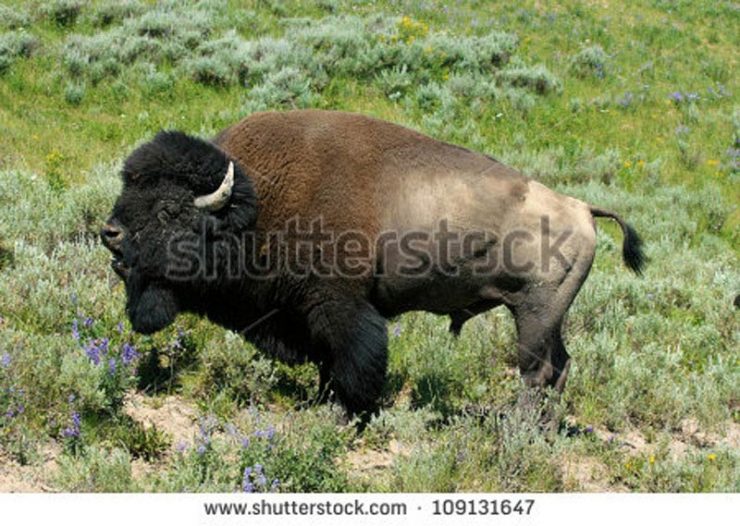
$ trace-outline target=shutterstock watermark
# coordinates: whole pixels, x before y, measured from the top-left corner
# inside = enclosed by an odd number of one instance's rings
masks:
[[[322,217],[307,222],[295,217],[286,222],[283,228],[266,232],[245,232],[239,235],[228,232],[201,231],[172,236],[167,248],[167,279],[182,281],[220,279],[268,279],[277,275],[298,277],[345,278],[379,277],[426,278],[432,276],[458,277],[462,275],[479,276],[508,274],[521,275],[536,272],[548,272],[554,264],[568,268],[569,262],[561,250],[573,233],[570,229],[552,233],[549,216],[542,216],[537,226],[530,228],[514,228],[504,232],[468,229],[452,225],[444,218],[431,227],[381,232],[372,236],[361,230],[339,230],[327,227]]]

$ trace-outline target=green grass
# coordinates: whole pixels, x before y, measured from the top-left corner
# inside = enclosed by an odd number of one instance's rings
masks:
[[[740,107],[737,96],[738,9],[729,1],[555,2],[469,2],[451,8],[438,1],[350,2],[205,1],[184,9],[175,2],[5,2],[0,8],[0,440],[0,451],[20,469],[41,473],[48,488],[73,491],[235,491],[247,480],[258,491],[736,491],[740,490],[738,314],[732,303],[738,293]],[[374,115],[495,156],[561,191],[623,214],[645,237],[650,263],[643,279],[631,275],[620,262],[621,232],[600,221],[596,262],[566,321],[566,338],[574,363],[565,397],[551,409],[581,434],[541,431],[532,416],[515,408],[522,389],[515,370],[515,332],[510,315],[496,310],[470,321],[457,341],[447,333],[447,319],[412,313],[390,323],[390,370],[381,415],[361,434],[343,423],[337,407],[315,405],[317,371],[310,365],[292,368],[272,361],[234,335],[193,316],[181,316],[175,326],[150,338],[132,334],[124,316],[124,290],[108,267],[108,256],[95,236],[119,189],[119,164],[132,148],[165,127],[208,136],[257,109],[338,108]],[[110,339],[99,366],[89,359],[90,340]],[[125,343],[134,344],[140,356],[131,364],[122,363]],[[148,409],[131,409],[132,392],[142,395]],[[42,452],[54,450],[54,468],[45,469]],[[199,416],[200,421],[176,418],[179,411]],[[71,334],[74,319],[81,328],[79,342]]]

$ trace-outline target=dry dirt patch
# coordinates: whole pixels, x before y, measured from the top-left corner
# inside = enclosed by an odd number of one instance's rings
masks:
[[[592,457],[584,456],[566,456],[562,463],[561,467],[566,488],[566,491],[591,492],[622,492],[627,491],[625,487],[621,485],[611,483],[609,477],[609,468],[602,462]]]
[[[153,398],[137,393],[131,393],[126,396],[123,409],[125,413],[134,420],[140,423],[146,428],[153,427],[168,434],[172,440],[172,449],[176,448],[178,444],[192,441],[198,430],[198,417],[195,408],[176,395],[170,395],[163,397]]]
[[[11,458],[5,453],[0,450],[0,493],[27,493],[50,492],[55,491],[50,482],[55,474],[57,467],[57,459],[61,451],[59,445],[53,442],[49,442],[40,449],[40,461],[30,465],[22,465]]]

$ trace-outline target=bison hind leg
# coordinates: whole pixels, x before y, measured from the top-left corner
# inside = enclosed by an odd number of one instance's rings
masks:
[[[592,244],[585,247],[581,256],[565,273],[560,282],[540,283],[529,289],[523,300],[517,304],[509,306],[515,318],[518,335],[519,367],[525,384],[534,388],[551,387],[560,393],[564,390],[570,366],[570,358],[562,338],[562,324],[567,311],[588,275],[593,260],[594,250]]]
[[[333,390],[350,415],[370,415],[375,411],[386,379],[387,361],[387,339],[386,320],[366,301],[356,298],[335,296],[324,300],[311,308],[308,314],[308,323],[313,345],[321,351],[321,388],[325,393],[328,387]]]

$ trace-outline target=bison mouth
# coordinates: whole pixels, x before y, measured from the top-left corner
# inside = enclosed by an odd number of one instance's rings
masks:
[[[123,254],[120,250],[116,249],[109,248],[113,255],[111,262],[111,266],[114,271],[121,279],[125,281],[129,277],[131,270],[124,260]]]
[[[130,273],[130,268],[126,264],[121,257],[114,257],[111,262],[111,266],[114,271],[119,277],[125,281],[128,277]]]

